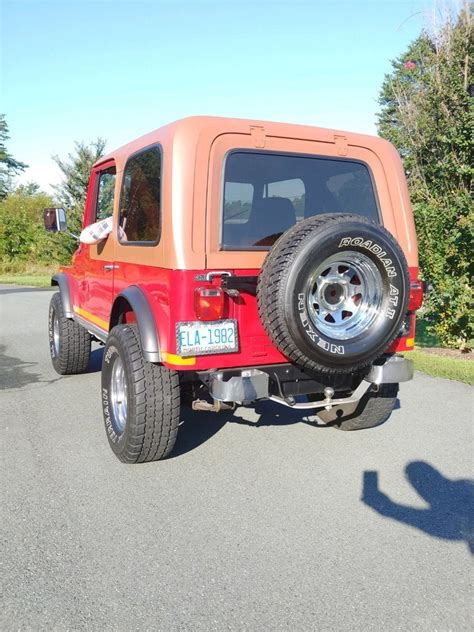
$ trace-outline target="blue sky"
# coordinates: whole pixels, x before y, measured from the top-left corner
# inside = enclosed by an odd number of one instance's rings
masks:
[[[390,60],[402,53],[422,28],[433,5],[429,0],[328,0],[263,2],[256,0],[187,1],[131,0],[2,0],[1,111],[7,115],[11,138],[8,147],[15,157],[31,165],[21,179],[38,181],[45,190],[60,177],[51,155],[65,156],[72,148],[75,140],[89,141],[100,135],[106,139],[109,150],[168,122],[194,113],[289,121],[375,134],[377,95],[385,73],[390,70]]]

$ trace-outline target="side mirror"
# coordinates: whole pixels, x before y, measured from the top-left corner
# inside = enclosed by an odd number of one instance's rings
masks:
[[[63,232],[67,231],[67,227],[66,214],[64,208],[45,208],[43,215],[44,224],[46,231],[51,232]]]

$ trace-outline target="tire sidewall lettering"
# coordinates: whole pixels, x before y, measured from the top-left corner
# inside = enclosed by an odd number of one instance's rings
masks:
[[[344,237],[340,240],[338,248],[356,248],[370,252],[378,258],[385,268],[387,276],[390,278],[397,277],[398,275],[397,271],[392,259],[387,256],[387,248],[385,249],[376,242],[370,239],[365,239],[360,236],[356,237]]]
[[[110,402],[109,393],[109,389],[105,387],[102,387],[102,400],[104,420],[106,431],[110,441],[115,444],[119,438],[113,427],[113,423],[111,417]]]
[[[318,332],[313,327],[306,309],[306,302],[304,293],[298,293],[298,310],[301,323],[306,334],[311,341],[326,352],[337,355],[344,355],[345,351],[345,346],[342,344],[336,344],[327,340]]]
[[[110,365],[111,360],[114,355],[118,355],[118,351],[116,347],[112,345],[108,347],[107,347],[104,353],[104,358],[103,360],[105,364]]]
[[[114,424],[113,412],[110,400],[110,388],[109,386],[114,358],[120,355],[119,350],[113,343],[107,345],[104,351],[102,371],[102,380],[101,397],[105,430],[111,445],[116,446],[119,451],[119,446],[123,443],[127,434],[128,424],[126,424],[124,430],[120,434],[115,431]]]

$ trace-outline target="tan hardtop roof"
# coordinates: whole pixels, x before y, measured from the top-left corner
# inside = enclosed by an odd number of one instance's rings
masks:
[[[175,121],[154,130],[114,150],[96,162],[94,166],[99,165],[108,160],[114,159],[123,164],[129,156],[143,148],[158,143],[172,142],[176,135],[189,134],[197,139],[203,134],[218,136],[224,133],[249,133],[252,127],[263,128],[266,136],[272,136],[334,142],[334,136],[340,136],[345,138],[345,142],[365,147],[386,145],[390,144],[379,137],[340,130],[304,125],[260,120],[207,116],[190,116]]]

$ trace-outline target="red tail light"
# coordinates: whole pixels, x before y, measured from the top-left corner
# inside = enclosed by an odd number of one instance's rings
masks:
[[[196,317],[200,320],[207,321],[218,320],[222,318],[224,313],[225,298],[225,294],[223,289],[219,287],[202,287],[196,289],[194,297]]]
[[[410,288],[410,294],[408,308],[409,311],[414,311],[418,310],[421,306],[423,301],[423,280],[416,279],[411,281]]]

